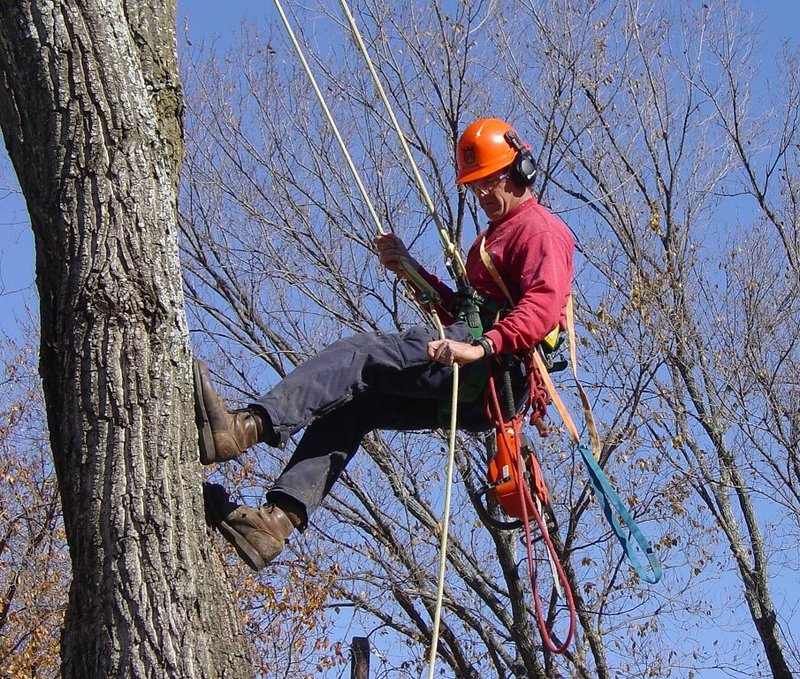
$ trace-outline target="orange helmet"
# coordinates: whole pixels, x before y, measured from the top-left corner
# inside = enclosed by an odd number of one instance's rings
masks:
[[[463,133],[457,143],[457,173],[456,184],[462,184],[469,183],[491,175],[514,162],[519,151],[507,141],[504,135],[510,131],[516,136],[514,129],[504,121],[494,118],[485,118],[472,123]]]

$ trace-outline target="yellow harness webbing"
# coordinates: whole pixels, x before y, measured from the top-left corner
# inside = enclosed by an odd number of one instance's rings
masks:
[[[569,344],[570,359],[573,377],[578,390],[582,405],[592,450],[595,459],[600,460],[601,445],[598,432],[590,403],[587,395],[578,376],[577,370],[576,339],[574,325],[574,316],[572,295],[570,296],[565,309],[565,313]],[[546,389],[551,399],[575,444],[581,441],[575,424],[557,392],[543,360],[540,350],[534,349],[533,354],[534,364],[539,371]]]
[[[513,307],[514,301],[509,291],[492,260],[491,257],[485,247],[485,236],[481,238],[479,245],[479,251],[481,259],[483,263],[496,283],[508,300]]]

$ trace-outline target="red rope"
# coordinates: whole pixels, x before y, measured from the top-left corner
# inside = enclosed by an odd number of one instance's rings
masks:
[[[572,592],[561,562],[550,537],[549,532],[538,508],[531,495],[527,483],[518,483],[518,490],[523,510],[523,524],[525,531],[528,562],[528,569],[533,595],[538,625],[544,646],[549,651],[556,654],[561,654],[565,652],[572,640],[574,634],[576,622],[576,611]],[[567,636],[561,645],[555,644],[544,619],[543,608],[540,595],[538,591],[532,535],[528,512],[529,505],[542,535],[548,551],[556,568],[557,576],[563,587],[569,612],[569,626]],[[521,479],[524,472],[524,464],[520,455],[518,461],[518,468]]]
[[[544,646],[550,653],[561,654],[565,652],[572,640],[576,625],[576,613],[573,595],[558,555],[552,542],[546,525],[532,496],[525,478],[525,470],[520,449],[520,443],[517,439],[516,446],[505,445],[515,450],[517,469],[516,488],[521,508],[522,518],[525,532],[528,562],[528,571],[534,600],[537,622]],[[557,577],[563,587],[569,612],[569,628],[565,641],[559,645],[554,642],[545,622],[542,603],[537,584],[532,533],[530,527],[530,518],[531,514],[537,524],[556,569]],[[506,437],[510,424],[504,420],[497,395],[494,376],[489,375],[487,413],[495,424],[498,436]],[[543,404],[539,401],[532,417],[540,418],[544,413],[540,410]],[[531,396],[534,396],[534,378],[531,372]],[[527,410],[531,403],[530,398],[523,411]],[[495,412],[490,413],[490,406]]]

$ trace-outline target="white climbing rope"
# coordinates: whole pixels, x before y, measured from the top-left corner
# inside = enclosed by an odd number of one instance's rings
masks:
[[[377,233],[384,235],[385,231],[370,199],[368,194],[336,123],[306,59],[305,56],[279,0],[272,0],[280,16],[292,44],[331,128],[343,154],[361,195],[374,222]],[[414,283],[417,288],[426,292],[435,302],[439,296],[420,275],[408,260],[401,260],[401,264],[405,277]]]
[[[446,468],[445,493],[443,513],[441,528],[437,590],[431,644],[429,655],[429,664],[428,679],[433,679],[434,675],[437,653],[441,622],[441,613],[443,604],[446,564],[453,471],[455,455],[459,373],[459,364],[453,364],[453,387],[451,403],[451,414],[448,451],[448,458]]]
[[[369,55],[368,51],[346,0],[339,0],[341,6],[350,26],[354,38],[364,58],[376,88],[389,116],[395,131],[411,167],[415,181],[425,204],[435,224],[444,248],[446,256],[452,259],[457,265],[459,275],[466,277],[466,269],[458,249],[449,237],[448,233],[443,226],[408,145],[404,134],[399,124]]]
[[[451,415],[445,485],[445,497],[441,529],[437,590],[429,662],[428,678],[433,679],[435,668],[441,623],[446,567],[453,469],[454,465],[457,425],[459,365],[453,364],[453,387],[451,403]],[[466,281],[466,268],[458,250],[449,237],[439,218],[423,180],[409,148],[404,134],[398,122],[346,0],[339,0],[341,6],[350,26],[354,38],[364,58],[378,92],[409,162],[418,188],[436,226],[447,257],[456,263],[458,275]]]
[[[429,662],[429,679],[433,679],[441,624],[441,615],[443,600],[453,475],[455,455],[459,375],[459,364],[453,364],[453,381],[448,459],[446,469],[443,516],[441,523],[440,552],[436,599]],[[452,242],[438,217],[428,192],[376,72],[354,20],[345,0],[339,0],[350,25],[354,37],[365,59],[375,84],[411,166],[416,183],[436,226],[447,257],[456,263],[458,275],[466,278],[466,269],[458,250]],[[385,233],[380,221],[321,91],[316,81],[279,0],[273,0],[284,26],[340,147],[379,234]],[[403,264],[404,274],[420,289],[431,293],[431,287],[406,260]],[[445,338],[444,329],[432,305],[429,311],[441,339]]]

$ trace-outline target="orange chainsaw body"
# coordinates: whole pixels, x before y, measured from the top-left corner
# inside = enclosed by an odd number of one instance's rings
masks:
[[[527,440],[521,430],[523,422],[522,417],[515,417],[511,421],[504,423],[496,429],[496,454],[489,462],[487,475],[492,497],[503,509],[508,516],[516,518],[523,518],[532,514],[533,507],[527,507],[527,512],[524,511],[523,501],[524,493],[520,493],[519,483],[530,483],[527,478],[520,478],[520,470],[519,459],[523,452],[527,452],[525,463],[531,475],[532,486],[530,496],[538,498],[543,504],[547,502],[547,490],[537,460],[527,447]]]

